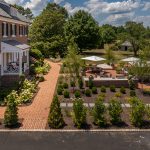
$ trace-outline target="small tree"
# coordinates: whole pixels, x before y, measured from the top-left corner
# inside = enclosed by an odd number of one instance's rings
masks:
[[[110,114],[112,124],[118,124],[122,121],[121,116],[121,114],[123,111],[121,104],[117,99],[114,98],[110,101],[108,111],[109,109],[109,116]]]
[[[86,123],[86,109],[84,105],[83,104],[83,100],[81,99],[76,99],[73,104],[73,118],[74,122],[77,127],[78,128],[82,128]]]
[[[94,85],[93,80],[94,79],[89,78],[89,80],[88,85],[90,89],[92,89]]]
[[[57,96],[55,96],[51,105],[50,110],[48,121],[48,123],[51,128],[58,129],[63,127],[65,123],[63,119],[63,116],[61,112],[60,103]]]
[[[8,95],[6,99],[7,103],[7,107],[4,115],[4,122],[5,126],[14,126],[18,124],[18,110],[16,100],[17,102],[18,96],[18,95],[16,91],[12,91],[12,93]]]
[[[104,127],[106,124],[106,120],[104,115],[106,111],[106,108],[103,102],[102,98],[98,98],[95,103],[95,106],[93,110],[94,122],[94,123],[100,127]]]
[[[134,98],[130,98],[129,103],[130,101],[131,108],[130,117],[131,121],[134,126],[141,127],[143,125],[143,121],[146,114],[146,111],[144,103],[139,99],[136,97],[132,97]]]
[[[116,59],[114,52],[110,49],[107,49],[106,52],[106,57],[105,55],[107,63],[110,64],[114,64],[114,63]]]
[[[78,82],[80,90],[81,89],[82,89],[84,84],[82,78],[83,77],[79,77]]]
[[[83,65],[83,60],[82,60],[80,55],[78,53],[78,47],[76,43],[72,40],[69,44],[68,49],[68,50],[65,60],[64,58],[64,63],[67,64],[66,67],[68,69],[70,76],[77,77],[79,77],[82,65]]]

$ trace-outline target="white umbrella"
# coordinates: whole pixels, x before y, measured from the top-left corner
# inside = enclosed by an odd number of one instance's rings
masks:
[[[84,60],[96,62],[107,60],[101,57],[95,56],[91,56],[89,57],[81,58]]]
[[[125,62],[134,63],[138,62],[140,59],[138,58],[133,57],[129,57],[129,58],[122,59],[121,61]]]
[[[107,69],[113,69],[112,66],[111,66],[107,64],[101,64],[97,65],[98,68]]]

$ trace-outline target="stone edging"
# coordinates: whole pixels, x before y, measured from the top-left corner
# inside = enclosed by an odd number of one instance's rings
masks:
[[[46,130],[40,129],[24,129],[14,130],[16,129],[12,130],[3,129],[1,130],[0,128],[0,132],[57,132],[55,133],[60,132],[60,133],[63,132],[67,132],[65,133],[70,132],[150,132],[150,129],[94,129],[88,130],[80,129],[82,130],[77,129],[73,130],[72,128],[72,130],[70,129],[66,130],[68,129],[58,129],[54,130],[56,129],[50,129],[48,130],[44,129]]]

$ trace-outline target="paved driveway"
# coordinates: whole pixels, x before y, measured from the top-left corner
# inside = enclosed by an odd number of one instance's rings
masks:
[[[150,133],[148,132],[143,133],[141,132],[128,133],[126,132],[122,133],[112,132],[101,132],[97,133],[93,132],[86,132],[70,133],[38,132],[1,132],[0,135],[0,150],[150,150]]]

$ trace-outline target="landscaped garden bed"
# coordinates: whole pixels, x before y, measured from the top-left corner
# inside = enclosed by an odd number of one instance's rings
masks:
[[[38,84],[39,82],[35,80],[36,81],[33,81],[25,79],[24,81],[20,81],[20,84],[19,82],[18,87],[14,88],[6,88],[2,89],[5,90],[5,95],[2,95],[1,98],[1,106],[6,106],[7,104],[7,96],[8,96],[13,92],[15,92],[18,96],[19,97],[15,100],[16,102],[19,106],[23,106],[31,104],[34,99],[34,98],[39,90]]]
[[[135,89],[133,85],[128,88],[121,87],[117,88],[113,85],[106,87],[102,86],[97,88],[93,86],[92,81],[89,82],[88,87],[85,86],[81,78],[77,78],[73,80],[74,78],[68,76],[63,76],[61,75],[59,79],[55,94],[58,95],[53,102],[49,117],[50,117],[48,121],[47,129],[53,128],[55,129],[59,128],[66,129],[121,129],[150,129],[150,119],[149,121],[150,109],[146,104],[148,104],[150,98],[148,90],[145,92],[139,89]],[[91,107],[84,105],[87,103],[95,104]],[[73,105],[71,106],[63,106],[61,105],[66,103]],[[130,107],[125,106],[124,108],[121,104],[128,104]],[[56,117],[57,119],[52,120]],[[57,107],[55,108],[56,103]],[[54,108],[54,113],[53,111]]]
[[[13,87],[1,87],[0,90],[0,106],[6,106],[7,104],[7,100],[6,102],[7,96],[8,96],[13,92],[15,91],[18,96],[18,99],[17,97],[16,101],[19,106],[27,106],[31,104],[32,104],[33,101],[35,96],[36,96],[39,90],[38,84],[40,83],[38,82],[42,82],[46,79],[44,79],[44,75],[45,75],[49,72],[50,68],[50,66],[47,62],[43,62],[43,60],[39,61],[38,60],[33,64],[31,64],[31,73],[32,75],[27,78],[31,78],[30,79],[26,79],[25,76],[21,76],[20,79],[21,80],[15,83],[17,84]]]
[[[72,80],[72,79],[67,77],[67,78],[63,76],[60,76],[57,87],[56,91],[56,95],[57,93],[60,100],[60,102],[69,103],[73,102],[72,101],[76,96],[77,93],[81,99],[82,98],[83,99],[85,103],[94,103],[97,97],[99,96],[103,96],[104,98],[104,102],[108,103],[111,99],[113,97],[117,97],[121,103],[128,103],[128,98],[131,96],[136,96],[140,99],[146,104],[150,103],[150,95],[148,94],[148,90],[143,90],[147,93],[144,94],[141,89],[138,89],[132,90],[129,88],[123,88],[125,87],[118,88],[114,88],[116,87],[112,85],[109,87],[102,86],[100,87],[94,87],[92,86],[91,88],[87,87],[83,84],[82,88],[79,87],[79,84],[77,80],[75,84]],[[135,95],[133,95],[134,93],[135,91]],[[68,95],[68,96],[66,95],[67,93]],[[95,89],[95,93],[94,91]],[[89,92],[89,96],[88,94]]]
[[[130,98],[129,102],[131,106],[130,108],[125,107],[123,108],[118,100],[118,98],[112,98],[108,105],[106,106],[105,107],[103,99],[104,98],[100,97],[95,100],[95,106],[92,108],[88,108],[84,106],[83,101],[82,99],[74,99],[72,107],[62,108],[61,110],[59,100],[57,96],[55,96],[52,104],[48,121],[47,129],[59,129],[57,128],[66,129],[149,129],[150,127],[150,108],[144,104],[141,100],[136,97],[134,97]]]
[[[130,117],[130,109],[128,108],[124,108],[123,111],[122,116],[121,114],[122,121],[121,123],[117,125],[113,125],[110,120],[110,118],[108,113],[108,111],[106,115],[107,121],[107,122],[106,126],[102,127],[100,127],[96,125],[95,125],[93,121],[94,121],[92,114],[92,109],[87,109],[87,124],[82,128],[85,129],[139,129],[139,127],[135,127],[135,126],[131,124]],[[70,108],[64,108],[63,107],[62,112],[64,118],[65,124],[63,128],[64,129],[77,129],[77,128],[74,123],[72,117],[72,109]],[[146,121],[145,121],[144,125],[140,128],[143,129],[149,129],[150,127],[150,122]]]

